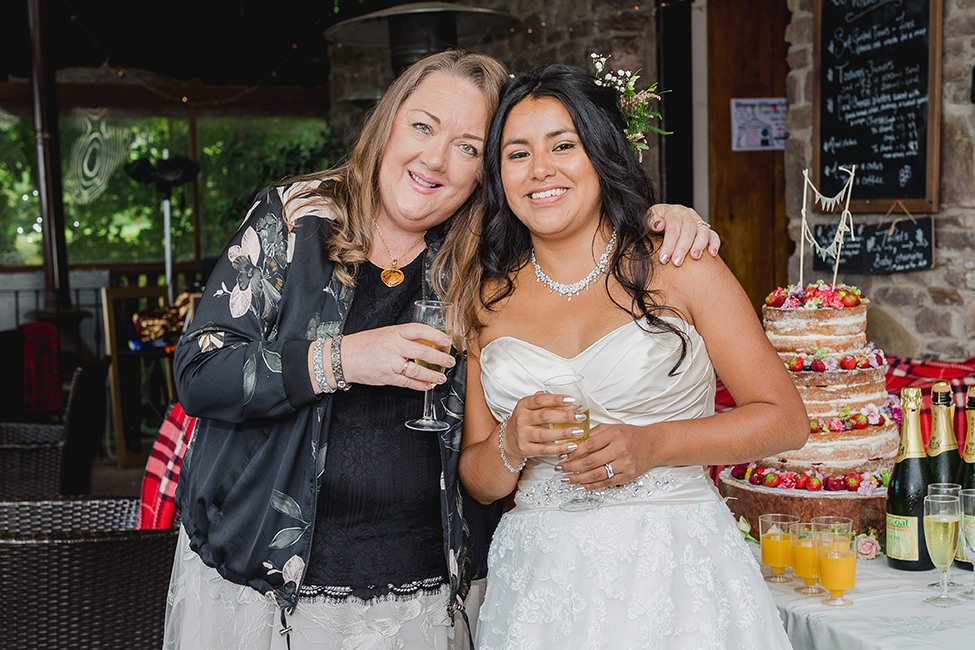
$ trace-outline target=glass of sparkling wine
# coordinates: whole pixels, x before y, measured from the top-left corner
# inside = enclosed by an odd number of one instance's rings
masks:
[[[804,581],[804,586],[796,587],[793,591],[806,595],[819,595],[826,592],[816,585],[819,575],[819,567],[817,551],[815,546],[814,525],[810,522],[799,522],[791,524],[790,531],[792,538],[792,560],[793,574]]]
[[[452,332],[452,303],[430,300],[420,300],[414,302],[413,321],[426,324],[439,330],[450,336]],[[430,387],[424,394],[424,404],[422,417],[408,421],[404,424],[411,429],[425,431],[444,431],[449,429],[449,423],[437,420],[433,399],[433,383]],[[444,372],[444,366],[435,366],[419,359],[413,359],[414,363],[437,372]],[[431,342],[420,339],[419,342],[444,352],[450,352],[450,345],[442,346],[435,345]]]
[[[923,521],[925,540],[931,560],[940,573],[940,591],[938,595],[927,598],[923,603],[941,607],[949,607],[963,604],[960,600],[948,595],[948,580],[947,569],[954,558],[958,543],[961,518],[960,497],[950,495],[931,495],[924,498],[923,511]]]
[[[831,595],[821,603],[831,606],[840,607],[852,605],[852,601],[843,597],[844,593],[855,586],[856,555],[852,530],[846,530],[844,526],[831,529],[821,529],[814,534],[819,565],[819,582]]]
[[[960,498],[962,514],[962,529],[959,535],[960,541],[963,545],[966,555],[970,560],[975,558],[975,489],[965,489],[960,491]],[[961,592],[961,596],[971,599],[975,599],[975,572],[973,572],[973,585],[971,589]]]
[[[938,495],[960,496],[961,485],[957,483],[932,483],[927,486],[927,496]],[[949,589],[954,590],[961,588],[962,585],[951,580],[950,573],[950,564],[946,571],[948,584]],[[928,588],[936,589],[940,589],[940,580],[927,584]],[[961,544],[961,532],[959,532],[959,544]]]
[[[555,445],[570,442],[579,442],[588,438],[590,431],[590,399],[582,386],[583,377],[579,374],[567,373],[551,377],[543,381],[546,392],[571,397],[575,400],[573,407],[577,412],[585,414],[585,418],[583,422],[564,424],[548,424],[549,428],[571,429],[576,428],[581,429],[583,433],[577,436],[556,440]],[[585,491],[575,495],[560,504],[560,509],[570,511],[588,510],[602,503],[602,498],[591,491]]]
[[[785,569],[793,565],[792,548],[792,536],[790,530],[791,525],[799,522],[799,517],[787,514],[770,513],[760,515],[759,520],[762,563],[768,566],[773,573],[765,579],[769,582],[776,583],[790,582],[791,578],[784,575]]]

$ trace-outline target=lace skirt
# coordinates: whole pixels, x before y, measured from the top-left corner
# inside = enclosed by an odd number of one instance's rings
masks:
[[[585,650],[688,649],[739,650],[743,648],[780,649],[792,648],[758,565],[735,525],[729,510],[717,496],[705,496],[694,503],[658,504],[647,502],[607,505],[583,512],[567,512],[554,508],[518,507],[503,516],[490,547],[488,585],[478,622],[476,644],[477,650]]]
[[[419,595],[409,599],[393,599],[364,602],[358,599],[335,602],[319,598],[300,601],[294,613],[286,618],[292,628],[290,650],[469,650],[466,627],[460,617],[453,627],[447,610],[448,588],[445,584],[439,593]],[[287,650],[286,638],[279,634],[280,618],[277,608],[254,589],[227,581],[190,549],[188,535],[181,529],[167,602],[164,650]],[[468,608],[475,612],[484,586],[475,584],[468,599]]]

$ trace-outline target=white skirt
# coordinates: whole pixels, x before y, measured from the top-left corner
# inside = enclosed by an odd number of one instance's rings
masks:
[[[174,562],[166,612],[164,650],[288,650],[286,638],[280,634],[280,614],[278,608],[256,590],[227,581],[214,569],[206,565],[190,547],[188,535],[181,529]],[[393,599],[365,602],[356,598],[338,603],[319,599],[300,600],[295,612],[286,618],[291,630],[291,650],[470,650],[466,628],[461,616],[453,626],[447,610],[448,588],[445,584],[439,593],[423,594],[409,600]],[[483,596],[483,580],[473,585],[467,601],[472,628],[476,625],[477,606]]]
[[[487,592],[479,613],[476,641],[477,650],[691,650],[792,649],[779,614],[756,561],[740,534],[728,509],[702,476],[650,496],[629,498],[626,485],[616,489],[619,494],[601,507],[581,512],[567,512],[546,504],[550,494],[566,484],[521,484],[519,506],[503,516],[490,546]]]

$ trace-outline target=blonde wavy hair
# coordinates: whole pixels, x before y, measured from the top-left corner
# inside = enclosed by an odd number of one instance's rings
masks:
[[[446,73],[469,82],[481,91],[487,104],[489,117],[493,114],[497,106],[500,89],[510,76],[504,64],[491,56],[459,50],[450,50],[429,56],[413,64],[392,83],[367,119],[359,137],[345,160],[335,168],[291,178],[287,182],[311,182],[310,191],[294,195],[285,205],[285,214],[293,214],[312,203],[322,205],[334,213],[327,244],[329,259],[336,263],[335,272],[344,284],[351,287],[359,264],[365,262],[372,243],[372,222],[380,204],[379,172],[397,111],[426,77],[435,72]],[[485,208],[481,191],[482,170],[478,172],[478,186],[453,217],[444,244],[433,265],[432,274],[434,288],[441,297],[459,305],[456,325],[465,321],[463,314],[475,304],[461,305],[462,287],[471,287],[473,279],[465,276],[476,264],[477,232]],[[455,339],[459,343],[463,328],[454,327]],[[298,200],[302,204],[295,209],[288,204]]]

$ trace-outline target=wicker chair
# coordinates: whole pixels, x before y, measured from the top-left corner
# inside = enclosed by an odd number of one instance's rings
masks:
[[[0,422],[0,499],[23,498],[39,498],[56,496],[59,492],[59,487],[65,431],[63,425],[15,422]]]
[[[168,587],[178,530],[135,530],[139,503],[137,499],[63,499],[48,501],[0,501],[0,575],[5,576],[5,606],[0,608],[0,627],[3,647],[58,649],[96,648],[153,649],[161,647]]]

